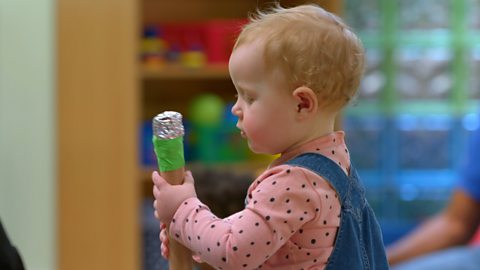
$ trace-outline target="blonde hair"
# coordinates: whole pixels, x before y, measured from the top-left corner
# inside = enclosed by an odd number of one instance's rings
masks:
[[[244,44],[259,40],[264,43],[265,64],[269,67],[278,67],[282,69],[287,80],[291,87],[308,86],[318,95],[320,104],[324,106],[331,106],[336,109],[343,107],[354,97],[362,76],[364,67],[364,50],[360,40],[340,18],[313,4],[309,5],[303,5],[291,8],[284,8],[277,4],[266,12],[259,11],[250,18],[250,22],[243,28],[234,45],[234,49]]]

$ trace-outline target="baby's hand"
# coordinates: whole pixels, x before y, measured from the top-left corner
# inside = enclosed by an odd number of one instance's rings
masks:
[[[184,183],[180,185],[171,185],[155,171],[152,175],[152,179],[154,184],[153,190],[153,194],[155,198],[154,204],[155,212],[155,217],[164,223],[168,224],[172,219],[175,213],[182,202],[189,198],[197,196],[195,190],[194,185],[194,181],[192,175],[190,171],[185,171]]]
[[[160,235],[159,236],[161,244],[161,253],[162,257],[168,260],[169,254],[169,246],[168,248],[169,242],[169,238],[167,234],[166,227],[166,226],[163,222],[161,225]]]

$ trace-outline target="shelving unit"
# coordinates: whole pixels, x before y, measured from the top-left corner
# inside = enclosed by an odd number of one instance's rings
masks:
[[[210,92],[220,95],[227,101],[233,101],[235,91],[228,76],[227,63],[222,63],[195,69],[168,66],[154,71],[142,68],[142,88],[144,110],[142,116],[146,120],[150,119],[154,114],[164,109],[177,110],[183,113],[187,112],[185,105],[197,94]],[[272,1],[247,1],[191,0],[183,0],[181,5],[176,1],[143,0],[141,8],[141,22],[143,26],[167,22],[192,22],[216,19],[237,19],[246,18],[248,14],[258,8],[267,7]],[[340,11],[341,1],[317,1],[327,9]],[[313,1],[287,0],[289,1],[278,1],[285,6],[291,6]],[[163,91],[173,96],[171,97],[157,93]]]
[[[219,64],[215,65],[208,65],[204,67],[196,69],[189,69],[182,67],[168,66],[161,70],[153,70],[142,68],[142,79],[145,80],[217,80],[228,80],[229,76],[227,66],[226,64]]]

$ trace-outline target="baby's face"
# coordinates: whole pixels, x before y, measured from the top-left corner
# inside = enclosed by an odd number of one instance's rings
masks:
[[[295,143],[299,132],[295,130],[296,122],[295,114],[297,110],[297,102],[293,97],[287,83],[279,70],[268,71],[264,61],[263,46],[261,42],[256,41],[252,43],[242,44],[233,51],[229,63],[229,72],[238,94],[237,100],[232,110],[233,114],[238,117],[237,127],[241,130],[242,136],[247,139],[250,149],[254,152],[259,153],[274,154],[281,153],[288,149]]]

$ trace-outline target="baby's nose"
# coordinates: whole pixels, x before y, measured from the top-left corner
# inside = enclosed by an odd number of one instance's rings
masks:
[[[238,102],[237,102],[232,106],[231,110],[232,114],[238,117],[242,116],[241,115],[241,110],[239,104],[238,106]]]

